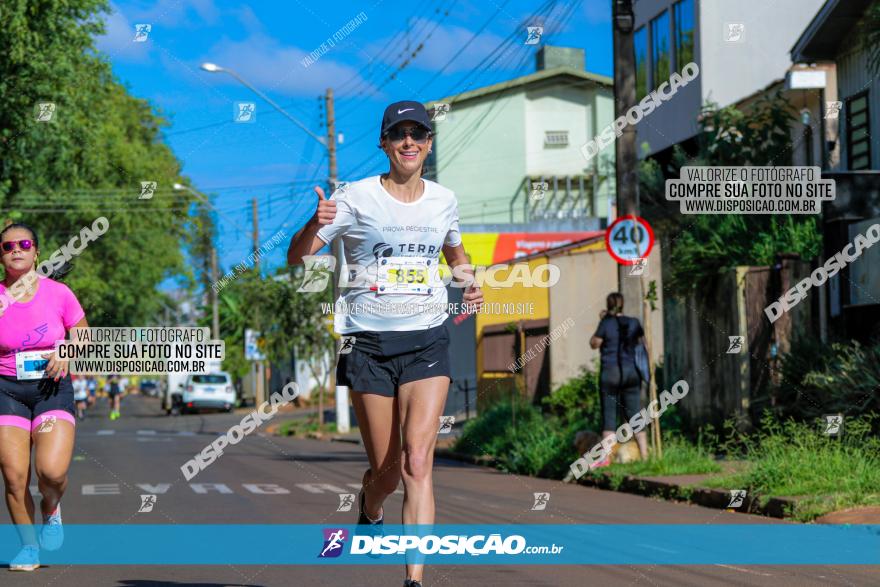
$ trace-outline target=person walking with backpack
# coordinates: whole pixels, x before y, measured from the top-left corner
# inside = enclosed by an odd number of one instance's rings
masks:
[[[623,316],[624,296],[618,292],[613,292],[606,297],[606,309],[600,313],[600,322],[590,341],[591,348],[600,350],[601,359],[600,378],[600,398],[603,424],[602,437],[614,436],[617,428],[617,417],[618,407],[622,405],[628,422],[641,408],[641,383],[649,379],[645,348],[644,330],[638,318]],[[634,435],[643,461],[648,455],[647,436],[644,429]],[[610,462],[610,455],[597,463],[595,467],[609,466]]]

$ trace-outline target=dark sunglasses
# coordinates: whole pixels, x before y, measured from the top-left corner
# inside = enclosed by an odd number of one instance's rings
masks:
[[[17,244],[22,251],[26,251],[31,249],[34,245],[33,240],[29,239],[23,239],[16,241],[7,241],[2,243],[2,248],[3,252],[12,252]]]
[[[409,128],[392,127],[385,135],[391,142],[399,142],[404,140],[407,135],[417,144],[424,144],[431,133],[426,129],[420,126]]]

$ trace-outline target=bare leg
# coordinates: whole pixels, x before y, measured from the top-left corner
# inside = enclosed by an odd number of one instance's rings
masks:
[[[400,430],[396,398],[367,393],[352,392],[351,396],[360,431],[370,465],[370,469],[365,472],[362,483],[365,495],[365,513],[372,520],[378,519],[382,514],[382,505],[386,498],[396,490],[400,481],[400,467],[401,449]]]
[[[3,476],[5,485],[5,500],[12,522],[16,525],[23,545],[36,545],[37,541],[33,525],[34,521],[34,503],[29,489],[30,477],[30,463],[31,441],[30,431],[14,426],[5,426],[0,426],[0,470]]]
[[[445,375],[407,383],[399,386],[400,416],[403,430],[402,475],[405,491],[403,510],[403,525],[433,525],[435,518],[435,508],[432,473],[434,449],[450,381]],[[421,582],[424,569],[424,564],[407,564],[407,577]]]
[[[643,460],[647,460],[649,455],[648,454],[648,445],[646,432],[644,430],[639,432],[635,435],[636,441],[638,445],[642,461]]]
[[[41,504],[41,512],[44,517],[52,513],[60,501],[67,485],[67,475],[72,456],[75,433],[75,426],[68,421],[59,419],[49,431],[44,432],[34,431],[35,459],[35,468],[42,497]]]

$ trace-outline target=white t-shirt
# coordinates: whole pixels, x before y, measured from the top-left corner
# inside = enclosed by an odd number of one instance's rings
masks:
[[[337,214],[333,224],[322,227],[316,235],[327,244],[339,235],[343,240],[346,265],[356,265],[364,268],[353,281],[358,287],[343,287],[336,305],[335,326],[336,333],[345,334],[357,331],[403,331],[422,330],[441,325],[446,318],[447,291],[443,285],[432,287],[429,294],[381,294],[371,290],[364,273],[376,275],[379,260],[406,257],[429,259],[436,268],[443,245],[456,246],[461,243],[457,201],[453,192],[432,181],[424,180],[424,194],[417,200],[408,204],[396,199],[383,188],[379,175],[346,185],[345,190],[338,190],[330,197],[337,202]],[[353,278],[347,266],[342,268],[343,281]]]

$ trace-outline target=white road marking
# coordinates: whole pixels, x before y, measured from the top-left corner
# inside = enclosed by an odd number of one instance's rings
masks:
[[[171,488],[171,484],[166,483],[162,483],[154,485],[145,483],[143,484],[137,484],[137,486],[143,490],[151,494],[165,494]]]
[[[171,438],[157,438],[145,437],[136,438],[138,442],[171,442]]]
[[[234,493],[227,485],[220,483],[194,483],[189,485],[197,494],[205,494],[212,490],[222,494],[230,494]]]
[[[138,435],[155,435],[158,433],[154,430],[139,430],[135,433]]]
[[[96,434],[97,435],[111,435],[115,434],[116,430],[98,430]]]
[[[117,495],[120,493],[119,488],[119,484],[114,483],[112,484],[84,484],[82,487],[82,495]]]
[[[290,491],[275,484],[243,484],[244,488],[256,494],[271,495],[289,494]]]

